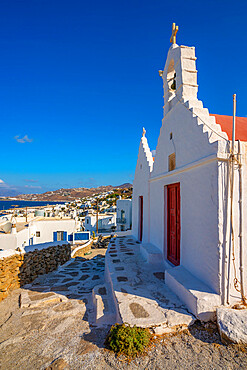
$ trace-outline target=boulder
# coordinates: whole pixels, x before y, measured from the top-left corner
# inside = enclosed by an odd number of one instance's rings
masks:
[[[217,321],[218,329],[223,343],[234,343],[247,344],[247,309],[236,309],[221,307],[216,309]]]

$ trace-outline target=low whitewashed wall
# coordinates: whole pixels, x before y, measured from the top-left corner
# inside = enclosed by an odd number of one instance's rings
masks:
[[[87,251],[91,249],[86,247],[91,247],[91,246],[93,242],[93,240],[89,240],[88,242],[75,248],[72,252],[71,255],[72,258],[76,256],[77,254],[77,252],[82,250],[86,252]]]

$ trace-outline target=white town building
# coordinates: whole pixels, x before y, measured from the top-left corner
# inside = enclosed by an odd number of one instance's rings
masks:
[[[31,245],[64,241],[73,244],[86,241],[90,239],[90,232],[80,232],[80,225],[76,220],[70,219],[62,219],[42,218],[38,217],[29,222],[28,224],[24,223],[19,223],[14,220],[12,222],[4,220],[0,223],[0,249],[5,250],[10,249],[14,250],[17,248],[24,248]]]
[[[105,214],[98,214],[98,231],[99,233],[108,232],[112,232],[116,227],[116,213],[109,213]],[[96,232],[97,217],[96,214],[90,214],[85,217],[84,227],[86,231],[95,232]]]
[[[120,231],[125,231],[131,229],[132,223],[132,200],[130,199],[118,199],[117,202],[117,230]]]
[[[140,144],[133,187],[133,235],[142,243],[141,250],[148,261],[162,261],[165,272],[165,282],[194,312],[199,310],[206,311],[208,307],[234,302],[240,298],[240,282],[247,293],[247,135],[247,118],[236,117],[236,140],[234,144],[235,161],[233,166],[234,186],[232,194],[230,185],[232,181],[231,133],[232,117],[209,114],[208,109],[203,107],[203,102],[196,97],[198,91],[195,48],[177,45],[173,43],[168,52],[166,63],[163,71],[159,71],[164,86],[164,116],[157,145],[155,159],[151,153],[144,129]]]

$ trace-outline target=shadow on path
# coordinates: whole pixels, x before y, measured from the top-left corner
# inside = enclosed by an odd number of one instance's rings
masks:
[[[52,300],[57,294],[65,297],[70,300],[77,300],[86,305],[86,311],[82,319],[83,320],[88,321],[90,325],[93,324],[93,314],[92,291],[95,286],[104,283],[105,258],[103,255],[99,254],[90,259],[80,257],[76,257],[71,259],[63,265],[59,266],[58,269],[45,275],[42,275],[37,278],[30,284],[23,286],[24,289],[28,290],[28,295],[31,300],[33,305],[41,303],[42,300],[50,299]]]

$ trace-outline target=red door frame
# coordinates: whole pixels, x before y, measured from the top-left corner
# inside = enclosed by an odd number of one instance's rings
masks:
[[[139,233],[138,238],[140,242],[142,241],[143,231],[143,196],[139,196]]]
[[[176,184],[171,184],[167,186],[167,259],[177,267],[180,263],[180,235],[181,231],[180,216],[180,183],[174,183]]]

